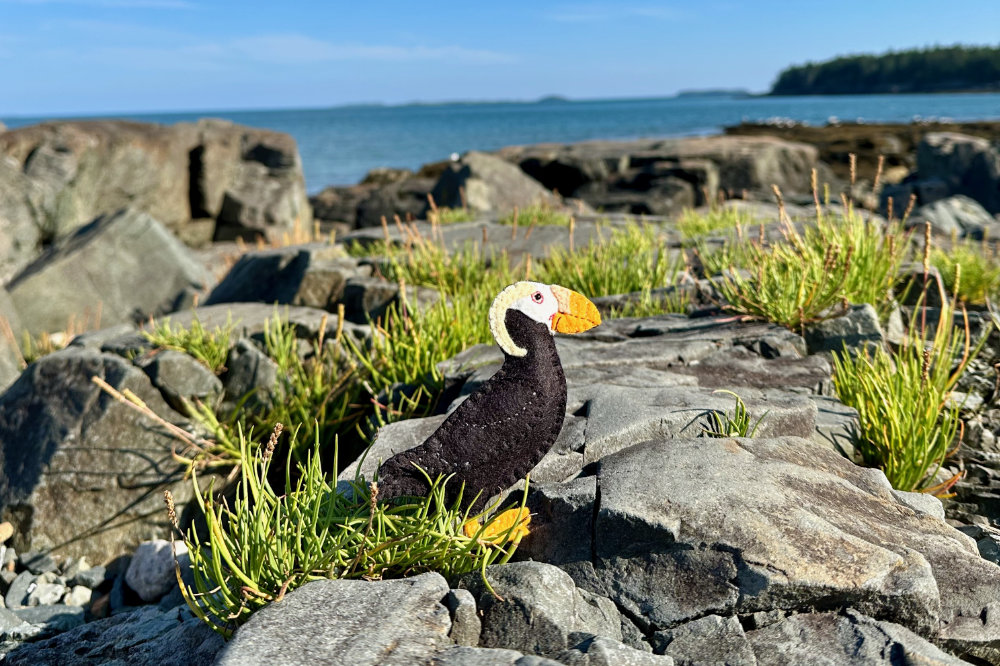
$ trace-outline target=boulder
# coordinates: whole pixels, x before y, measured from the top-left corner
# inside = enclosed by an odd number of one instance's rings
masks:
[[[397,181],[388,183],[369,189],[359,201],[355,210],[355,226],[360,227],[380,227],[382,218],[385,217],[389,224],[394,224],[394,219],[397,215],[403,221],[424,216],[428,207],[428,194],[436,187],[437,179],[416,175]]]
[[[830,613],[799,614],[762,628],[747,632],[745,640],[758,664],[772,664],[787,663],[888,665],[901,663],[946,666],[957,666],[968,663],[945,652],[906,628],[892,622],[878,621],[849,609],[841,615]]]
[[[946,183],[950,194],[964,194],[979,202],[991,215],[1000,212],[1000,151],[986,139],[952,132],[929,132],[917,146],[917,171],[921,180],[937,178]]]
[[[207,298],[204,305],[238,302],[259,302],[273,304],[288,304],[336,311],[336,304],[342,299],[347,279],[372,275],[370,266],[360,266],[357,260],[347,256],[341,246],[318,243],[252,252],[243,255]]]
[[[113,324],[135,321],[175,309],[177,303],[204,288],[208,279],[203,269],[190,255],[187,249],[151,216],[135,209],[128,209],[98,219],[51,248],[13,279],[7,289],[25,330],[34,335],[63,330],[74,322]]]
[[[257,612],[237,632],[218,657],[218,666],[242,665],[249,663],[298,664],[334,661],[358,666],[427,663],[435,653],[451,645],[448,635],[451,624],[448,611],[442,602],[449,592],[447,581],[437,573],[428,573],[406,579],[374,582],[359,580],[322,580],[311,582],[291,592],[279,603],[275,603]]]
[[[1000,620],[993,619],[996,594],[1000,591],[1000,567],[980,558],[974,542],[933,515],[915,511],[899,501],[881,472],[857,467],[840,456],[806,440],[788,437],[773,439],[734,439],[662,440],[636,445],[599,461],[591,566],[584,561],[573,571],[578,585],[607,596],[648,631],[667,630],[706,615],[727,616],[765,611],[850,606],[875,619],[897,623],[956,652],[988,653],[1000,638]]]
[[[309,198],[314,220],[329,223],[342,223],[352,230],[356,225],[358,204],[364,199],[375,189],[376,185],[352,185],[348,186],[329,186]]]
[[[517,650],[525,653],[551,657],[571,647],[570,634],[581,631],[621,641],[621,619],[613,603],[606,599],[592,595],[586,596],[574,586],[573,579],[558,567],[540,562],[518,562],[506,565],[487,567],[486,576],[499,598],[489,591],[478,572],[466,576],[461,584],[469,588],[476,598],[482,621],[481,646]]]
[[[834,317],[806,325],[804,332],[804,337],[811,353],[828,352],[843,352],[847,350],[861,351],[874,348],[884,343],[885,335],[880,325],[877,313],[872,305],[868,304],[849,305],[846,312]]]
[[[930,222],[933,232],[942,235],[981,240],[985,237],[994,238],[990,231],[995,232],[997,227],[996,220],[979,202],[965,195],[958,194],[921,206],[915,210],[907,222],[908,227],[922,227],[926,222]]]
[[[500,157],[483,153],[472,151],[446,169],[431,191],[437,206],[459,208],[466,207],[482,212],[510,213],[515,208],[523,209],[534,205],[559,206],[561,200],[536,181],[516,167]]]
[[[395,307],[399,314],[403,301],[400,285],[378,277],[352,277],[346,281],[341,302],[344,306],[345,319],[356,324],[367,324],[384,318],[390,307]],[[406,305],[411,311],[427,309],[440,301],[440,292],[431,288],[410,285],[406,287],[405,296]]]
[[[0,276],[9,275],[33,259],[44,246],[101,216],[129,207],[148,213],[173,232],[195,244],[225,237],[262,235],[273,240],[298,224],[308,229],[312,219],[295,141],[288,134],[240,126],[226,121],[204,119],[195,124],[183,123],[167,126],[126,121],[74,121],[46,123],[4,132],[0,141],[0,262]]]
[[[547,188],[558,191],[561,195],[578,197],[597,209],[602,198],[618,196],[625,202],[630,196],[640,206],[637,193],[654,192],[650,200],[656,202],[658,183],[677,192],[682,182],[694,205],[703,205],[713,201],[718,188],[736,196],[746,190],[771,199],[771,184],[777,184],[786,195],[810,193],[811,169],[818,168],[824,180],[829,180],[829,171],[819,160],[816,148],[807,144],[787,141],[768,136],[714,136],[676,139],[646,139],[631,141],[593,141],[562,145],[550,144],[505,148],[498,154],[517,164]]]
[[[161,491],[168,487],[174,491],[179,507],[193,495],[190,481],[182,481],[183,469],[170,455],[177,442],[148,419],[105,394],[91,379],[97,375],[119,391],[132,390],[156,413],[167,419],[179,420],[150,382],[146,374],[121,357],[81,347],[72,347],[44,357],[30,366],[0,399],[0,505],[3,517],[15,526],[14,546],[20,551],[57,549],[60,555],[85,556],[91,561],[107,561],[147,539],[167,536],[168,526]]]
[[[223,389],[222,384],[211,369],[207,368],[203,363],[186,353],[170,349],[162,349],[136,359],[136,365],[145,371],[150,380],[170,406],[179,413],[185,414],[199,402],[212,407],[216,406],[222,395]]]
[[[25,644],[8,653],[4,662],[13,666],[58,663],[67,666],[88,666],[99,663],[116,663],[134,666],[182,666],[211,663],[224,645],[223,638],[198,619],[184,606],[164,611],[154,606],[145,606],[134,611],[87,623],[48,639]]]

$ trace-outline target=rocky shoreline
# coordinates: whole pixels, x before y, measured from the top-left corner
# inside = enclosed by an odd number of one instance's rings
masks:
[[[509,147],[495,154],[472,153],[416,172],[379,170],[357,186],[329,188],[307,202],[295,143],[278,133],[206,121],[170,128],[124,123],[64,123],[0,132],[1,315],[10,334],[0,334],[0,517],[8,526],[0,574],[2,650],[8,663],[305,663],[339,653],[343,663],[553,664],[789,663],[809,658],[831,663],[1000,663],[1000,517],[996,477],[1000,472],[999,332],[993,330],[964,384],[964,441],[942,476],[965,471],[951,499],[894,491],[882,473],[852,463],[855,414],[832,395],[829,350],[898,343],[898,332],[860,303],[796,334],[773,324],[738,320],[720,311],[711,283],[692,275],[690,315],[613,319],[589,333],[557,341],[570,390],[562,437],[531,476],[532,530],[511,562],[486,574],[504,602],[485,591],[478,575],[450,581],[433,572],[398,581],[317,581],[253,616],[228,644],[191,614],[174,580],[161,490],[171,488],[181,509],[193,496],[165,424],[194,429],[182,410],[185,399],[220,405],[275,395],[277,368],[264,352],[265,323],[280,305],[303,355],[316,337],[370,339],[369,319],[382,315],[408,288],[382,278],[377,260],[347,254],[347,244],[432,238],[452,249],[469,242],[534,260],[602,238],[602,229],[638,215],[661,230],[667,251],[681,251],[675,219],[687,207],[743,209],[767,236],[780,234],[772,184],[783,194],[782,213],[800,222],[811,219],[813,171],[837,193],[851,189],[838,151],[857,145],[863,174],[871,132],[920,133],[890,154],[879,186],[856,179],[852,194],[884,214],[891,196],[897,217],[914,196],[911,220],[943,238],[1000,239],[1000,147],[977,135],[997,126],[970,124],[968,137],[950,127],[850,128],[802,143],[813,127],[687,139]],[[500,352],[480,344],[441,365],[450,397],[435,416],[393,423],[381,430],[365,465],[422,441],[446,412],[496,370]],[[156,349],[137,324],[168,313],[176,323],[234,324],[219,374],[183,351]],[[701,437],[709,416],[733,406],[717,389],[736,391],[754,415],[766,414],[754,439]],[[538,207],[574,216],[570,226],[501,223],[505,215]],[[63,337],[67,348],[24,363],[22,333]],[[94,376],[118,392],[131,391],[164,420],[155,424],[94,384]],[[436,209],[467,209],[472,221],[442,224],[421,221]],[[409,286],[409,301],[425,308],[440,296]],[[597,301],[607,312],[636,296],[610,293]],[[972,331],[989,331],[989,313],[973,311]],[[915,315],[906,304],[896,314],[904,322]],[[272,247],[247,248],[258,234]],[[70,330],[74,320],[96,330]]]

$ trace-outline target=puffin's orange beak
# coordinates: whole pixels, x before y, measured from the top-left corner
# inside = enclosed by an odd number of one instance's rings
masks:
[[[601,324],[600,314],[596,306],[588,299],[578,292],[556,285],[551,285],[550,287],[558,303],[558,312],[553,316],[552,327],[556,332],[571,334],[582,332]]]

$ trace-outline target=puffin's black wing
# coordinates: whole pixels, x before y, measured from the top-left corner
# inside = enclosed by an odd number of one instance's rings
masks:
[[[551,336],[543,325],[535,324],[528,356],[522,357],[507,356],[501,369],[456,409],[423,444],[390,458],[379,470],[379,495],[384,498],[406,495],[422,496],[429,490],[426,480],[414,465],[418,465],[433,479],[440,475],[455,474],[448,486],[448,499],[452,502],[464,481],[463,507],[469,507],[479,493],[473,508],[481,508],[488,498],[521,479],[536,465],[556,441],[564,419],[566,399],[565,380]],[[518,316],[530,321],[517,311]]]

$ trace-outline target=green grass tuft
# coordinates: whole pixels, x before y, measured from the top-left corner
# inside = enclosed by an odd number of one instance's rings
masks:
[[[735,437],[752,438],[756,435],[757,431],[767,412],[763,414],[754,422],[751,417],[745,403],[739,395],[732,391],[726,390],[718,390],[713,393],[725,393],[731,395],[735,400],[733,411],[728,413],[722,413],[714,411],[709,414],[711,428],[703,429],[703,434],[708,437],[719,438]]]
[[[229,351],[231,339],[235,325],[229,318],[224,326],[209,330],[195,317],[189,326],[172,325],[169,318],[154,323],[151,330],[143,331],[143,336],[155,347],[184,352],[198,360],[215,374],[219,374],[224,370]]]
[[[908,250],[896,225],[883,226],[853,211],[843,215],[823,217],[801,234],[788,224],[783,227],[784,239],[770,246],[756,240],[748,243],[736,255],[750,275],[744,275],[734,264],[714,282],[732,310],[783,325],[799,331],[805,324],[819,320],[841,302],[871,303],[879,307],[890,302],[892,282]]]
[[[947,305],[940,310],[940,318],[933,333],[914,323],[896,352],[888,352],[884,348],[853,354],[847,351],[834,355],[834,386],[840,400],[858,411],[858,430],[855,443],[864,465],[882,469],[894,488],[909,491],[925,490],[933,484],[934,477],[953,446],[960,426],[959,407],[949,400],[951,392],[970,361],[975,358],[985,339],[975,346],[970,345],[967,319],[963,330],[953,325],[954,306]]]
[[[202,495],[194,478],[198,502],[207,522],[204,528],[193,527],[183,538],[190,555],[193,585],[182,584],[182,593],[195,614],[218,632],[227,637],[256,610],[314,579],[333,578],[376,580],[436,571],[453,581],[457,576],[508,561],[518,545],[516,537],[510,542],[514,525],[494,543],[478,538],[489,522],[473,537],[466,536],[461,528],[471,516],[459,508],[460,500],[445,504],[446,477],[434,480],[428,497],[418,501],[378,503],[376,492],[360,477],[350,484],[352,493],[337,491],[337,469],[327,476],[320,467],[319,441],[294,474],[290,462],[286,467],[284,488],[276,492],[268,478],[280,425],[265,446],[254,445],[241,433],[238,440],[245,460],[233,503],[214,499],[211,491]],[[168,494],[168,511],[175,522],[171,499]],[[527,485],[520,504],[522,510],[527,496]]]
[[[947,252],[937,247],[933,249],[930,256],[931,262],[939,271],[948,292],[957,296],[960,301],[971,304],[982,305],[988,300],[995,300],[1000,297],[1000,257],[996,246],[985,242],[966,241],[952,242],[952,247]],[[956,284],[956,266],[960,266],[960,284]]]
[[[499,224],[510,225],[516,224],[523,227],[538,226],[570,226],[572,215],[566,212],[554,209],[550,206],[542,204],[537,204],[520,209],[516,209],[498,220]]]

